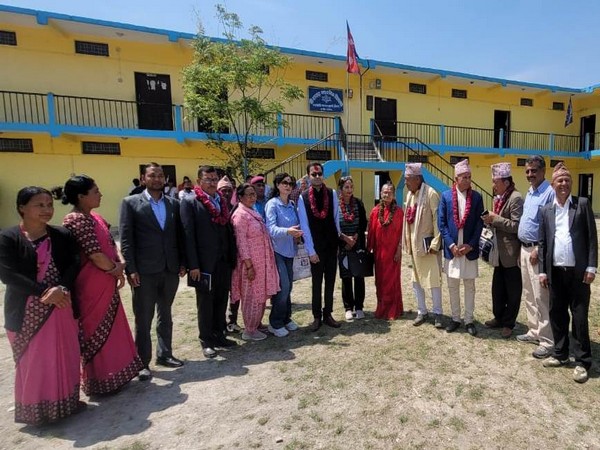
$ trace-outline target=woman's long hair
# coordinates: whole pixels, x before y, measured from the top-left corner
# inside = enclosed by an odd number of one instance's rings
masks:
[[[280,173],[274,176],[273,187],[270,192],[269,195],[268,199],[271,199],[280,196],[280,192],[278,188],[278,184],[279,184],[287,177],[293,178],[289,175],[290,174],[283,172],[285,173]]]

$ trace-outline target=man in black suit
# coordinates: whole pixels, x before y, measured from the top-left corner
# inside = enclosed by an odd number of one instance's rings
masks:
[[[150,332],[155,308],[157,312],[157,325],[156,329],[158,341],[156,364],[168,367],[180,367],[184,363],[172,355],[172,323],[171,308],[179,283],[179,276],[185,275],[184,252],[179,207],[178,201],[163,194],[165,178],[162,167],[156,163],[150,163],[143,169],[142,180],[146,187],[142,193],[126,197],[121,204],[120,223],[121,249],[126,262],[126,272],[133,291],[133,310],[135,317],[135,340],[138,353],[144,365],[139,374],[139,380],[147,380],[152,376],[148,366],[151,359],[152,347]]]
[[[197,186],[193,189],[197,196],[183,199],[181,206],[181,214],[185,238],[185,245],[189,271],[190,283],[195,284],[198,316],[199,337],[205,358],[217,357],[217,348],[236,346],[234,341],[225,338],[227,302],[231,283],[231,274],[236,261],[236,248],[231,225],[229,221],[230,215],[227,199],[217,193],[218,175],[216,169],[211,166],[200,166],[198,173]],[[210,287],[208,282],[210,276]]]
[[[598,261],[597,246],[597,233],[593,211],[587,198],[571,196],[572,178],[564,163],[558,163],[554,170],[552,181],[552,186],[555,191],[555,201],[543,207],[540,216],[539,276],[542,287],[550,289],[550,321],[554,339],[553,356],[542,363],[546,367],[559,367],[569,363],[569,309],[573,320],[572,332],[576,365],[572,378],[581,384],[587,380],[592,361],[588,322],[588,316],[590,297],[590,285],[594,280]]]

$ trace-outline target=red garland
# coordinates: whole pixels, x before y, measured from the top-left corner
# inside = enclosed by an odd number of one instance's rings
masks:
[[[415,205],[406,208],[405,215],[406,221],[408,224],[412,224],[415,222],[417,207],[416,203]]]
[[[325,185],[326,184],[322,184],[323,196],[324,194],[323,203],[323,208],[320,212],[317,208],[316,201],[314,194],[314,189],[312,185],[309,189],[309,193],[308,194],[310,207],[313,214],[315,218],[320,219],[325,219],[327,215],[329,206],[329,197],[327,189]]]
[[[510,196],[514,190],[514,186],[510,186],[499,198],[494,198],[493,212],[496,214],[500,214],[500,212],[504,206]]]
[[[349,208],[351,212],[349,213],[345,203],[341,195],[339,198],[340,209],[342,213],[343,218],[345,222],[351,223],[354,221],[355,215],[355,207],[356,201],[354,197],[352,195],[350,198],[350,206]]]
[[[459,221],[459,209],[458,205],[457,188],[455,183],[452,188],[453,215],[454,222],[458,230],[463,229],[468,218],[471,209],[472,199],[472,190],[470,187],[467,191],[466,203],[465,210],[462,220]]]
[[[208,211],[211,217],[212,222],[224,226],[229,220],[229,211],[228,207],[227,202],[223,196],[219,196],[220,202],[221,211],[219,212],[214,205],[207,194],[199,187],[195,185],[194,190],[196,195],[196,199],[201,202]]]
[[[389,226],[393,219],[396,209],[396,203],[393,199],[390,205],[389,204],[388,211],[389,211],[387,220],[384,221],[384,216],[385,204],[382,202],[379,203],[378,208],[379,208],[378,213],[378,220],[381,226],[385,227]]]

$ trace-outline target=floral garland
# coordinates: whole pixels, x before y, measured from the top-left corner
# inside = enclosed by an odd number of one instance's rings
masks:
[[[493,211],[496,214],[500,214],[500,212],[506,203],[508,199],[514,190],[514,186],[510,186],[501,196],[496,196],[498,197],[494,198]]]
[[[409,224],[413,224],[415,221],[416,216],[417,206],[415,203],[414,205],[406,208],[405,214],[406,222]]]
[[[308,194],[310,207],[313,214],[315,218],[323,220],[327,216],[329,205],[329,197],[327,189],[325,185],[326,184],[322,184],[323,196],[324,194],[323,203],[323,209],[320,211],[318,210],[314,193],[314,186],[310,186]]]
[[[224,225],[228,223],[229,219],[229,211],[226,199],[225,200],[224,196],[219,195],[221,211],[219,212],[212,202],[209,197],[199,186],[194,187],[194,191],[196,195],[196,199],[202,203],[209,213],[211,217],[212,222],[220,225]]]
[[[339,198],[340,209],[342,213],[343,218],[345,222],[352,223],[355,218],[355,211],[356,201],[353,196],[350,197],[349,208],[346,205],[341,195]],[[348,213],[348,208],[350,211]]]
[[[452,188],[453,215],[454,222],[458,230],[463,229],[467,220],[471,209],[472,199],[472,189],[470,188],[467,190],[466,203],[464,214],[461,220],[459,220],[459,208],[458,203],[457,188],[455,183]]]
[[[397,201],[393,200],[392,201],[388,208],[389,212],[387,220],[384,221],[384,214],[385,206],[382,201],[378,206],[379,210],[378,211],[378,220],[381,225],[381,226],[385,227],[389,226],[393,219],[396,209],[396,202]]]

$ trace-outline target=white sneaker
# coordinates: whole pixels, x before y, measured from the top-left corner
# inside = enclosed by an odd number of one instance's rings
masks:
[[[266,334],[261,332],[257,330],[253,332],[249,332],[245,331],[242,334],[242,339],[248,341],[252,340],[254,341],[258,341],[263,340],[267,338]]]
[[[355,318],[359,320],[365,318],[365,314],[364,314],[363,310],[356,310],[356,313]]]
[[[270,324],[268,327],[268,331],[272,334],[277,337],[284,337],[288,335],[289,333],[289,331],[284,327],[279,328],[275,329]]]
[[[227,331],[231,333],[238,333],[242,330],[240,326],[236,323],[231,323],[227,325]]]
[[[299,326],[292,320],[286,324],[285,327],[288,331],[297,331],[299,328]]]
[[[347,310],[345,313],[345,320],[348,321],[352,321],[354,318],[353,312],[351,310]]]

